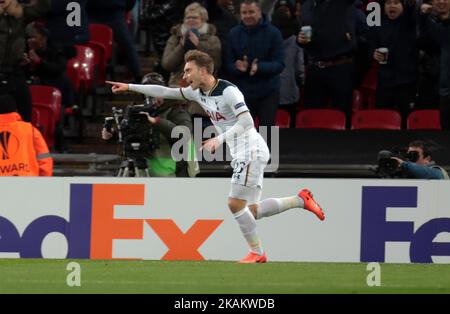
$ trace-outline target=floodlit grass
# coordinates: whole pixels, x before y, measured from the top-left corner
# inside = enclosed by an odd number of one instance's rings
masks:
[[[450,293],[450,265],[438,264],[381,264],[381,287],[367,287],[366,280],[368,273],[365,263],[291,263],[271,262],[266,264],[244,265],[233,262],[203,261],[110,261],[76,260],[81,265],[81,287],[69,287],[65,281],[70,272],[66,270],[68,263],[75,260],[13,259],[1,259],[0,264],[0,293],[147,293],[182,294],[248,294],[280,294],[319,293]]]

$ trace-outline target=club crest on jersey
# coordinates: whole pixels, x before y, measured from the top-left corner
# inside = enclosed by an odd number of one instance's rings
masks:
[[[218,112],[206,110],[207,113],[210,119],[214,121],[226,120],[227,119]]]

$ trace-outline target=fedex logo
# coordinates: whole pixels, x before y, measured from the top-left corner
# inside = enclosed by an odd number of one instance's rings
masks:
[[[19,253],[21,258],[42,258],[41,248],[43,239],[50,233],[57,232],[62,234],[66,237],[68,244],[68,258],[113,259],[113,239],[143,239],[144,224],[148,224],[169,249],[161,259],[166,260],[204,260],[203,256],[197,251],[200,247],[221,224],[223,220],[197,220],[184,234],[172,219],[114,219],[114,205],[144,205],[144,185],[138,184],[70,184],[70,217],[68,221],[61,217],[52,215],[40,217],[30,223],[21,235],[12,222],[0,215],[0,252]]]
[[[385,262],[385,242],[410,242],[410,248],[409,252],[411,262],[416,263],[432,263],[432,256],[450,256],[450,243],[439,243],[433,241],[438,234],[445,232],[450,233],[450,218],[438,218],[430,220],[422,225],[414,232],[415,228],[413,222],[386,221],[386,207],[408,207],[413,208],[417,207],[417,187],[373,187],[363,186],[362,191],[361,245],[361,251],[360,260],[363,262]]]

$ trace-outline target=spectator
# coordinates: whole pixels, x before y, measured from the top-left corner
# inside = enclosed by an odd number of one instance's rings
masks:
[[[208,14],[205,8],[198,3],[194,2],[186,7],[184,15],[184,23],[172,27],[171,36],[167,42],[162,59],[162,67],[166,70],[172,72],[169,81],[169,86],[180,86],[183,74],[184,58],[185,53],[190,50],[195,49],[208,53],[214,59],[215,74],[220,67],[221,63],[221,44],[219,39],[216,35],[216,28],[214,25],[207,23],[208,19]]]
[[[439,45],[429,38],[424,37],[421,33],[418,42],[419,53],[418,86],[416,104],[416,109],[439,109],[439,87],[440,73],[441,53],[441,49]]]
[[[418,66],[418,55],[416,29],[416,19],[415,0],[386,0],[384,3],[384,14],[382,15],[381,26],[371,28],[370,43],[370,50],[374,60],[381,63],[378,69],[376,99],[376,104],[377,108],[381,108],[396,109],[400,111],[405,127],[408,114],[414,108],[414,104],[417,88]],[[380,48],[388,48],[388,54],[385,56],[377,50]],[[387,56],[387,60],[383,59]]]
[[[357,49],[355,53],[355,61],[354,61],[356,69],[355,78],[355,88],[357,88],[361,85],[371,66],[372,62],[372,58],[369,54],[369,45],[368,43],[369,27],[366,20],[366,16],[363,10],[363,3],[359,0],[354,1],[354,7],[355,25],[357,45]]]
[[[431,153],[429,149],[426,144],[422,141],[414,141],[409,144],[407,152],[411,154],[412,151],[416,157],[415,160],[405,161],[399,158],[395,157],[390,157],[396,160],[399,164],[400,169],[410,178],[423,179],[449,179],[448,173],[441,167],[436,164],[432,159]]]
[[[432,6],[427,4],[422,4],[421,9],[422,14],[421,19],[421,32],[427,37],[431,39],[440,46],[441,50],[440,79],[440,88],[439,92],[440,96],[440,115],[441,125],[444,130],[450,130],[450,39],[450,1],[446,0],[435,0]],[[432,15],[433,8],[435,12]]]
[[[9,95],[0,95],[0,144],[2,148],[2,158],[0,158],[0,176],[51,176],[53,169],[53,161],[51,157],[46,143],[41,133],[31,123],[23,121],[18,113],[15,101],[13,97]]]
[[[64,113],[64,108],[72,107],[75,103],[75,96],[73,88],[69,79],[65,74],[67,65],[66,49],[54,46],[49,39],[49,33],[46,28],[39,24],[35,24],[28,27],[29,33],[28,46],[30,50],[25,54],[24,63],[28,65],[29,69],[29,73],[36,84],[53,86],[61,91],[62,101],[61,115],[56,129],[55,140],[56,138],[55,149],[60,152],[64,152],[66,149],[63,133]]]
[[[132,6],[131,13],[131,33],[134,40],[138,39],[139,23],[139,16],[141,4],[141,0],[136,0],[134,4],[134,6]],[[131,4],[130,4],[126,6],[131,6]],[[133,0],[129,0],[131,1]]]
[[[246,0],[241,3],[240,9],[241,23],[235,27],[230,32],[226,57],[226,67],[232,81],[237,85],[244,95],[248,106],[253,117],[258,116],[260,120],[260,125],[267,126],[274,126],[276,111],[279,103],[280,83],[280,75],[284,68],[284,53],[282,36],[279,30],[271,24],[266,15],[262,14],[261,8],[257,0]]]
[[[217,35],[221,41],[222,53],[222,57],[223,59],[226,49],[228,35],[231,29],[239,23],[238,19],[236,17],[233,12],[228,9],[233,6],[233,0],[213,0],[211,1],[206,1],[210,22],[212,24],[216,27],[217,31]]]
[[[128,63],[128,67],[132,74],[135,82],[140,82],[142,77],[141,73],[139,57],[130,31],[127,26],[125,18],[127,10],[131,9],[130,6],[134,5],[134,1],[120,0],[97,0],[93,1],[88,1],[86,8],[89,18],[89,23],[107,24],[113,31],[114,39],[123,50],[126,56],[126,59]]]
[[[287,110],[290,114],[291,118],[291,127],[295,127],[296,112],[300,97],[300,90],[303,85],[305,73],[304,72],[304,61],[303,50],[297,44],[296,39],[299,27],[295,14],[294,9],[284,5],[279,5],[272,16],[272,22],[281,32],[284,42],[285,60],[284,58],[285,67],[280,76],[281,80],[279,108]]]
[[[26,5],[19,4],[16,0],[4,0],[0,5],[0,94],[11,94],[17,102],[18,110],[24,121],[31,121],[31,97],[23,68],[21,64],[25,50],[25,26],[32,21],[44,16],[50,8],[50,0],[35,0],[32,4]]]
[[[162,57],[166,44],[170,36],[170,31],[173,26],[177,24],[182,17],[183,13],[180,12],[179,3],[175,0],[145,0],[143,16],[143,27],[147,28],[153,44],[153,48],[157,51],[158,58]]]
[[[305,83],[305,106],[312,108],[326,107],[329,99],[332,107],[339,109],[346,113],[348,124],[351,120],[352,93],[355,82],[355,60],[354,55],[357,47],[356,32],[356,26],[354,0],[339,0],[327,1],[307,0],[302,3],[301,10],[302,26],[312,26],[312,36],[310,40],[304,32],[300,32],[298,38],[299,43],[306,51],[308,59],[307,72]]]

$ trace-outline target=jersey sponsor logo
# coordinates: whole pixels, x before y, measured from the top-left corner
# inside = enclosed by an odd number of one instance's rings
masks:
[[[226,120],[226,119],[223,115],[222,116],[219,112],[206,110],[207,113],[209,118],[214,121]]]
[[[245,106],[245,103],[241,102],[242,103],[239,103],[234,106],[235,110],[237,110],[242,107]]]

